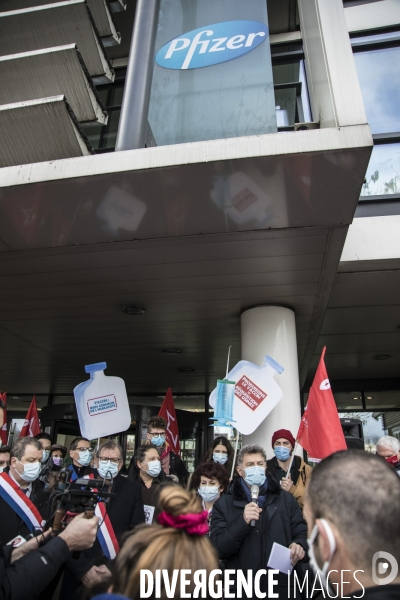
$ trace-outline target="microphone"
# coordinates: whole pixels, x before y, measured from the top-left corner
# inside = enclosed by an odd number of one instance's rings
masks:
[[[259,486],[257,485],[252,485],[251,488],[251,498],[252,502],[258,503],[259,490]],[[251,527],[255,527],[256,522],[253,518],[253,520],[251,520],[250,525]]]

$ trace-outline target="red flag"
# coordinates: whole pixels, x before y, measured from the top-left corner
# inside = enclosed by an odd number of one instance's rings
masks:
[[[161,407],[158,415],[164,418],[167,422],[167,427],[166,434],[167,442],[173,452],[179,455],[180,453],[180,448],[179,431],[171,388],[169,387]]]
[[[0,393],[0,439],[2,445],[7,445],[8,438],[7,425],[6,401],[6,393]]]
[[[326,347],[324,347],[316,373],[309,394],[307,406],[300,425],[297,440],[302,447],[307,451],[310,461],[318,462],[333,453],[340,450],[346,450],[347,448],[337,409],[332,392],[325,365],[324,358]]]
[[[39,420],[36,402],[36,397],[34,394],[29,408],[25,419],[24,424],[19,437],[34,436],[40,433],[40,429]]]

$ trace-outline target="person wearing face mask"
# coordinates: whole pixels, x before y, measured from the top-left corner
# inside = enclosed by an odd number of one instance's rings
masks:
[[[41,443],[43,450],[42,463],[42,467],[46,464],[49,459],[50,455],[50,451],[52,443],[52,439],[50,435],[44,432],[41,432],[35,436],[35,440],[36,439]]]
[[[155,522],[160,511],[158,500],[162,485],[171,484],[171,480],[166,475],[162,469],[160,459],[159,448],[152,444],[138,446],[134,456],[134,464],[130,467],[128,478],[138,483],[140,487],[142,499],[144,504],[145,518],[147,525]]]
[[[208,510],[208,521],[210,524],[212,509],[214,504],[221,494],[225,493],[229,484],[228,474],[222,465],[214,461],[210,461],[205,463],[200,464],[194,472],[191,479],[190,489],[195,490],[202,501],[204,510]]]
[[[0,489],[0,537],[4,544],[18,536],[28,537],[33,527],[28,526],[27,516],[21,510],[29,513],[29,509],[33,504],[35,513],[45,521],[48,517],[48,497],[44,490],[44,484],[39,478],[42,466],[41,462],[43,451],[41,443],[33,437],[24,437],[18,439],[11,449],[10,458],[10,466],[5,468],[0,476],[4,479],[4,490]],[[11,487],[18,496],[23,495],[23,508],[16,511],[16,506],[12,498],[6,493]]]
[[[162,469],[167,476],[172,475],[177,477],[181,485],[185,485],[188,479],[188,472],[184,463],[180,457],[171,450],[167,442],[166,437],[167,422],[163,417],[155,416],[150,418],[147,424],[147,432],[146,437],[148,442],[156,446],[159,450]]]
[[[334,453],[315,466],[305,495],[304,514],[308,526],[310,563],[315,572],[316,579],[324,588],[324,597],[338,598],[362,598],[366,600],[394,600],[400,598],[400,491],[400,479],[390,465],[384,463],[378,456],[359,450],[351,449]]]
[[[71,443],[69,452],[72,462],[68,467],[69,475],[69,482],[73,482],[78,478],[84,477],[90,470],[90,462],[92,458],[92,452],[90,442],[88,439],[81,437],[76,437]]]
[[[300,508],[303,509],[304,501],[305,487],[310,478],[313,469],[299,456],[295,456],[289,474],[288,472],[295,443],[295,439],[289,430],[283,429],[274,432],[272,438],[272,446],[275,456],[266,462],[269,471],[284,490],[292,494],[299,504]]]
[[[237,458],[237,473],[227,494],[220,497],[214,504],[211,519],[210,540],[217,550],[227,569],[252,570],[254,578],[258,570],[267,569],[267,565],[274,542],[289,548],[292,565],[296,564],[304,558],[307,545],[307,527],[297,503],[293,496],[282,489],[268,472],[266,454],[263,448],[256,444],[242,447]],[[276,577],[278,583],[274,589],[279,595],[279,599],[294,597],[293,581],[280,572]],[[268,593],[267,576],[260,576],[260,591]],[[252,485],[258,486],[258,502],[252,501],[251,490]],[[235,583],[230,588],[231,593],[235,593]]]
[[[67,452],[67,448],[64,446],[59,444],[55,444],[51,446],[50,455],[50,459],[52,460],[53,466],[52,471],[58,471],[62,469],[64,460],[66,456]]]
[[[231,476],[232,464],[234,456],[234,450],[231,444],[227,438],[223,436],[219,436],[215,438],[205,454],[201,462],[206,462],[213,461],[223,466],[229,478]]]
[[[10,462],[10,453],[11,449],[10,446],[8,446],[2,445],[4,446],[0,446],[0,473],[2,472],[9,466]]]
[[[392,466],[396,472],[399,477],[400,475],[400,441],[396,438],[392,436],[382,436],[378,441],[376,445],[376,453]]]
[[[97,479],[103,479],[110,492],[117,494],[107,502],[106,511],[108,516],[107,527],[107,532],[111,537],[115,537],[119,543],[125,533],[145,521],[141,491],[138,483],[130,480],[121,473],[123,463],[122,448],[117,442],[110,440],[103,443],[96,452],[94,459],[94,467],[87,471],[87,477]],[[78,559],[71,558],[67,563],[60,596],[60,600],[76,600],[79,596],[79,589],[81,585],[88,588],[101,585],[103,581],[110,577],[111,557],[107,549],[104,545],[104,538],[100,532],[97,540],[92,548],[81,553]],[[77,483],[73,483],[72,487],[77,487]]]

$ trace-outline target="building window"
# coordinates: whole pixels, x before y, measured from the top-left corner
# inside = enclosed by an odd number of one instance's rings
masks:
[[[389,194],[400,194],[400,110],[399,106],[400,98],[400,30],[352,38],[352,46],[361,89],[368,120],[374,138],[374,147],[363,187],[360,196],[385,196]]]
[[[301,43],[293,43],[289,44],[280,44],[271,46],[275,101],[278,131],[294,130],[294,123],[308,122],[312,120],[305,73],[304,55]],[[116,69],[116,77],[113,83],[97,86],[97,90],[109,114],[108,125],[93,125],[83,126],[86,135],[96,153],[113,152],[115,147],[126,75],[126,68]]]
[[[293,44],[280,44],[271,46],[274,89],[278,131],[293,130],[295,123],[300,123],[312,121],[311,113],[306,80],[303,47],[301,43],[295,43]]]

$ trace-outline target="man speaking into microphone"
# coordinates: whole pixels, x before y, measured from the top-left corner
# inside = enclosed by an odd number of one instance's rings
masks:
[[[230,491],[219,499],[214,505],[212,513],[210,539],[218,551],[220,557],[225,563],[225,569],[241,570],[245,573],[252,569],[254,579],[258,570],[267,569],[268,561],[274,542],[289,548],[291,559],[293,565],[304,558],[307,545],[307,527],[297,503],[293,496],[280,488],[273,477],[267,471],[267,457],[263,448],[256,445],[242,447],[238,454],[237,463],[237,472]],[[278,593],[281,600],[294,596],[287,575],[280,573],[275,578],[277,582],[273,592]],[[268,594],[268,577],[262,576],[260,582],[260,591]],[[229,591],[235,593],[235,585],[232,585]]]

